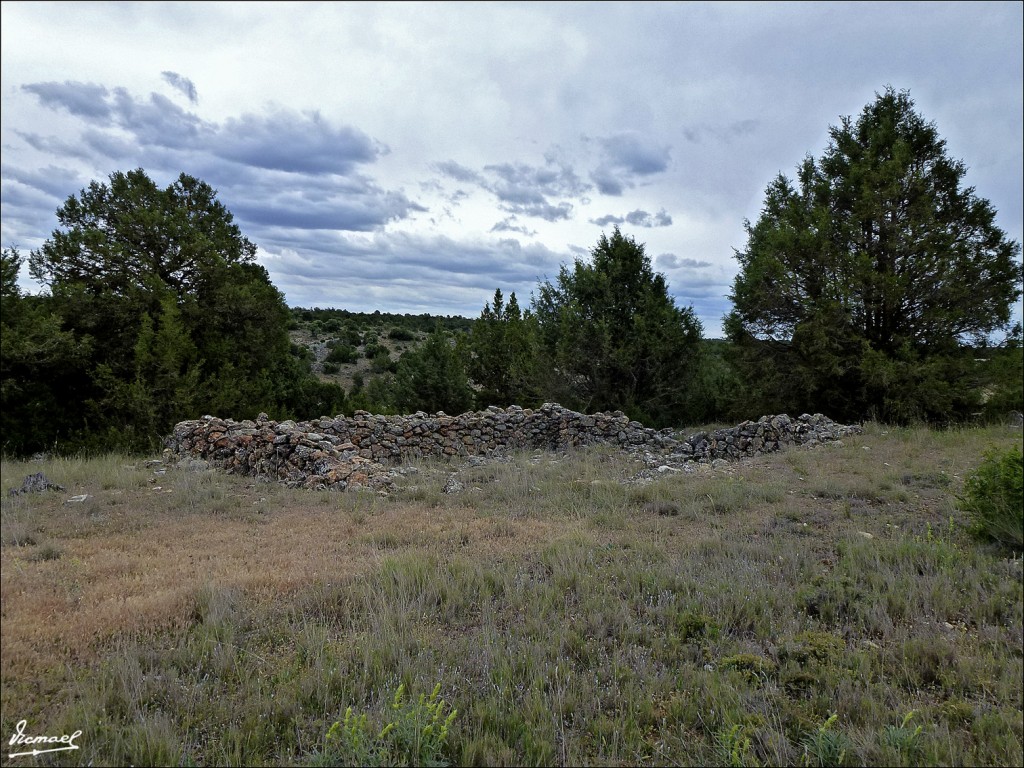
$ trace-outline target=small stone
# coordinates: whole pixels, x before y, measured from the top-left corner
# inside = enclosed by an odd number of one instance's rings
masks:
[[[464,484],[457,480],[455,475],[453,473],[447,480],[442,490],[443,493],[448,494],[452,494],[460,492],[464,490]]]
[[[65,503],[82,503],[94,497],[88,494],[81,494],[83,495],[78,495],[68,498]]]

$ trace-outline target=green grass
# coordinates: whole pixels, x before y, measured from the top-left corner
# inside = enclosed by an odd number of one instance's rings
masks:
[[[290,490],[248,479],[173,470],[155,477],[151,467],[120,458],[3,464],[4,490],[40,468],[67,493],[3,499],[3,732],[25,717],[32,733],[82,733],[79,752],[60,757],[61,764],[439,764],[1012,765],[1024,763],[1024,594],[1021,559],[974,537],[955,499],[987,449],[1014,446],[1021,434],[1005,427],[936,432],[871,426],[839,448],[798,449],[716,469],[668,474],[646,485],[622,484],[638,466],[606,448],[559,454],[528,453],[476,468],[426,461],[389,497]],[[136,612],[145,578],[146,591],[168,581],[181,586],[174,598]],[[466,490],[449,496],[439,491],[456,469]],[[62,504],[66,496],[93,493],[92,507]],[[185,549],[172,549],[182,532],[202,529]]]

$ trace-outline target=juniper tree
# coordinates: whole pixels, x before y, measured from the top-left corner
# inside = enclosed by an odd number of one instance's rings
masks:
[[[57,210],[58,227],[47,241],[29,256],[30,273],[48,290],[48,306],[60,317],[61,327],[90,352],[64,396],[76,403],[74,423],[63,425],[55,440],[77,433],[80,444],[90,435],[96,447],[146,445],[171,427],[176,419],[197,417],[201,412],[217,412],[239,418],[255,416],[260,410],[281,413],[295,409],[325,411],[341,402],[341,393],[310,385],[308,367],[292,355],[287,332],[290,315],[281,292],[274,287],[265,269],[255,261],[256,246],[245,237],[210,185],[183,173],[165,189],[160,187],[141,169],[112,173],[108,183],[93,182]]]
[[[603,234],[591,252],[592,262],[576,260],[571,270],[563,265],[556,282],[543,282],[532,304],[539,323],[542,342],[547,354],[549,377],[543,389],[556,394],[563,404],[586,411],[621,410],[635,418],[654,425],[678,424],[686,419],[687,387],[693,377],[703,328],[690,307],[678,308],[668,291],[664,276],[654,272],[644,246],[615,228],[610,238]]]
[[[538,343],[536,317],[528,310],[524,313],[519,306],[516,294],[512,291],[506,304],[501,289],[496,289],[492,303],[486,303],[466,342],[471,379],[481,388],[477,395],[477,403],[479,407],[517,405],[529,407],[539,404],[537,363],[538,359]]]
[[[917,113],[908,92],[888,88],[855,119],[845,117],[829,131],[830,140],[820,161],[808,156],[797,169],[796,183],[781,174],[768,186],[762,212],[756,223],[745,222],[749,242],[736,255],[740,268],[730,296],[735,306],[725,321],[727,333],[738,348],[741,365],[761,410],[819,410],[839,418],[877,417],[890,420],[955,418],[977,409],[985,371],[976,367],[967,346],[1008,328],[1011,307],[1021,294],[1020,246],[996,226],[994,206],[963,184],[966,164],[950,158],[935,125]]]

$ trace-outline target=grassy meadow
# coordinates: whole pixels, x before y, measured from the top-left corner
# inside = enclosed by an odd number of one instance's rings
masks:
[[[838,446],[791,450],[722,467],[665,473],[646,485],[623,484],[641,467],[612,449],[593,448],[565,454],[529,452],[457,473],[466,490],[446,496],[440,489],[461,463],[418,462],[391,496],[292,490],[256,479],[174,469],[133,456],[2,463],[2,737],[7,741],[24,718],[28,735],[81,733],[76,751],[1,758],[6,765],[450,764],[455,765],[1024,765],[1024,574],[1020,557],[971,538],[955,497],[986,450],[1020,444],[1021,430],[996,426],[943,431],[870,425]],[[41,471],[66,490],[7,497],[26,475]]]

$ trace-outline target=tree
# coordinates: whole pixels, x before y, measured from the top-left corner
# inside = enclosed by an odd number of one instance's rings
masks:
[[[501,289],[496,289],[492,303],[486,303],[480,316],[466,339],[468,350],[470,378],[481,389],[477,394],[477,405],[482,408],[491,405],[507,406],[512,405],[531,406],[539,404],[537,362],[539,349],[536,318],[528,309],[524,314],[520,309],[516,295],[512,292],[506,305]]]
[[[394,404],[400,412],[408,413],[418,411],[435,412],[440,410],[450,414],[463,413],[471,408],[473,403],[473,391],[469,386],[464,359],[454,338],[439,325],[427,338],[423,345],[402,355],[397,364],[394,379]]]
[[[885,420],[950,419],[978,409],[981,377],[966,347],[1008,327],[1011,305],[1021,294],[1020,246],[995,225],[994,207],[962,184],[967,166],[949,158],[936,127],[916,112],[908,92],[888,88],[854,120],[848,116],[830,130],[828,146],[820,161],[808,156],[797,170],[797,185],[781,174],[768,186],[762,214],[755,224],[746,221],[747,249],[735,253],[740,266],[730,297],[735,306],[725,320],[728,336],[736,343],[753,401],[767,409],[821,410],[837,418],[854,419],[872,416]]]
[[[23,295],[16,282],[23,259],[16,247],[0,251],[0,430],[3,452],[19,455],[51,447],[63,424],[74,414],[76,403],[68,394],[74,392],[75,372],[81,368],[90,351],[88,343],[79,343],[72,334],[62,329],[61,322],[42,297]]]
[[[635,418],[654,425],[680,424],[686,417],[687,385],[693,377],[702,329],[691,308],[678,308],[669,294],[664,276],[654,273],[643,245],[622,234],[616,226],[610,238],[603,234],[592,252],[592,264],[576,260],[572,270],[562,266],[556,284],[545,281],[540,287],[532,305],[540,326],[541,342],[549,357],[551,375],[544,389],[559,395],[560,401],[582,411],[621,410]]]
[[[89,350],[66,394],[76,405],[75,415],[52,437],[70,447],[149,447],[178,420],[213,411],[238,418],[254,417],[260,410],[282,415],[315,404],[329,406],[344,399],[340,389],[333,395],[309,384],[308,364],[292,356],[287,331],[291,316],[281,293],[273,286],[265,269],[255,262],[256,248],[241,232],[211,186],[185,174],[162,189],[141,169],[111,174],[109,184],[93,182],[77,196],[70,196],[57,212],[59,227],[29,259],[30,274],[51,291],[46,303],[60,320],[60,328]]]

